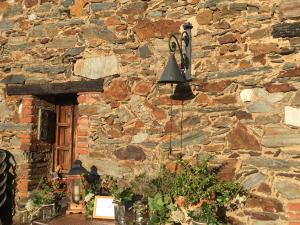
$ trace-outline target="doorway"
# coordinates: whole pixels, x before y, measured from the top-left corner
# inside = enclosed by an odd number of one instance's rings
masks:
[[[40,97],[54,106],[55,111],[54,112],[55,114],[54,119],[50,119],[49,115],[47,118],[49,119],[48,123],[50,123],[48,127],[54,134],[52,145],[52,163],[51,167],[53,172],[57,167],[60,167],[62,173],[68,173],[71,168],[73,162],[75,157],[75,145],[77,115],[77,95],[72,95],[58,95],[46,96]]]

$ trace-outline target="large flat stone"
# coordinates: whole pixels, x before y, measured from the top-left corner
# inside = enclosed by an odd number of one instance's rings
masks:
[[[287,170],[291,168],[292,167],[296,167],[297,169],[300,165],[300,162],[295,161],[291,160],[274,159],[270,158],[262,157],[251,157],[250,159],[246,161],[246,163],[254,166],[259,167],[266,168],[274,170]]]
[[[112,176],[122,178],[125,173],[128,172],[128,169],[121,167],[117,162],[113,161],[112,161],[108,159],[107,160],[103,159],[104,160],[95,160],[93,161],[94,165],[98,168],[99,172],[101,175],[103,174]]]
[[[32,124],[28,124],[14,123],[9,122],[7,123],[0,123],[0,129],[1,133],[3,131],[31,131],[33,129],[33,125]]]
[[[184,135],[182,141],[182,147],[185,147],[189,145],[193,145],[202,144],[206,141],[207,141],[209,137],[209,133],[201,130],[199,131],[197,131]],[[181,139],[179,138],[173,141],[172,142],[172,147],[177,148],[181,147]],[[168,149],[170,144],[169,140],[168,142],[163,143],[161,144],[161,148],[166,149]]]
[[[23,75],[10,75],[1,80],[1,83],[8,84],[24,84],[26,80],[26,77]]]
[[[47,44],[48,49],[49,48],[64,49],[68,49],[74,47],[76,47],[75,46],[77,42],[77,38],[74,36],[70,36],[72,37],[65,37],[57,38],[53,38],[53,40]]]
[[[85,77],[91,79],[97,79],[106,77],[112,75],[119,74],[119,69],[120,65],[119,60],[116,55],[113,55],[109,56],[97,56],[84,59],[80,59],[76,61],[74,68],[74,73],[77,75]]]
[[[111,112],[111,108],[109,104],[101,104],[85,105],[81,105],[83,104],[79,105],[79,114],[82,115],[90,116],[93,115],[103,115],[108,113]]]
[[[107,10],[115,9],[117,5],[115,2],[104,2],[100,3],[92,3],[91,6],[92,11],[96,12],[100,11]]]
[[[110,43],[115,43],[117,38],[116,36],[111,30],[105,29],[102,27],[95,24],[89,24],[91,25],[86,25],[81,27],[83,33],[83,37],[88,40],[90,41],[94,41],[100,39],[104,40]]]
[[[25,68],[25,71],[32,73],[43,73],[54,74],[63,73],[65,70],[64,66],[58,66],[42,65],[38,65],[34,66],[29,66]]]
[[[279,193],[284,197],[290,200],[300,199],[300,186],[287,180],[283,180],[285,181],[277,181],[275,184],[275,186]]]
[[[290,146],[295,145],[299,145],[300,143],[300,134],[299,134],[285,133],[287,134],[267,135],[263,136],[261,144],[266,147],[272,148]]]
[[[247,76],[256,75],[261,72],[271,72],[273,67],[267,66],[264,67],[254,67],[242,69],[237,70],[233,71],[219,72],[211,72],[206,74],[205,78],[206,78],[209,80],[225,78],[236,77],[243,76]]]
[[[144,161],[146,158],[146,156],[144,152],[143,148],[142,148],[138,146],[130,145],[124,148],[117,149],[114,153],[116,157],[120,160],[127,160]]]
[[[247,110],[252,113],[263,113],[274,112],[275,110],[275,109],[271,103],[265,100],[261,100],[254,102],[251,104],[247,106]]]
[[[253,174],[247,177],[242,183],[242,184],[245,189],[249,190],[256,187],[261,183],[267,179],[267,176],[264,175],[260,173],[256,173],[254,174]]]
[[[279,6],[279,16],[282,20],[287,19],[296,19],[300,17],[300,1],[298,0],[282,0]]]
[[[45,37],[52,37],[56,36],[58,32],[58,28],[56,24],[44,24],[42,25],[38,25],[31,28],[30,28],[29,32],[29,36],[32,37],[36,37],[40,38]]]

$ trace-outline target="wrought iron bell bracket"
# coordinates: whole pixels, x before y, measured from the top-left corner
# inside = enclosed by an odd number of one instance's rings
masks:
[[[169,40],[169,48],[170,54],[175,54],[178,47],[181,61],[180,68],[182,70],[188,69],[190,65],[190,61],[189,58],[185,52],[183,52],[183,44],[184,42],[185,46],[188,46],[190,42],[190,38],[188,32],[186,31],[184,31],[181,35],[180,39],[178,41],[178,38],[173,34],[170,35]]]

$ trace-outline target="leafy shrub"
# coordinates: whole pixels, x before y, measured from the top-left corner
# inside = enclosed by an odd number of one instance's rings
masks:
[[[184,208],[193,208],[188,211],[189,216],[196,221],[201,222],[205,222],[211,225],[223,223],[224,215],[221,215],[221,209],[226,209],[234,198],[239,195],[244,195],[245,193],[241,185],[235,182],[222,182],[217,179],[216,171],[209,168],[207,160],[199,162],[193,165],[183,160],[179,160],[178,165],[179,169],[174,173],[172,173],[163,167],[157,177],[148,182],[148,187],[143,194],[148,196],[148,204],[150,212],[150,224],[164,224],[169,221],[170,223],[172,211],[176,209],[175,205],[176,199],[180,198],[184,199]]]

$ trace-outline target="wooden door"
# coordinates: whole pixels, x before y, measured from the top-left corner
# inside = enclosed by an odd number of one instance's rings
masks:
[[[72,163],[74,155],[74,133],[75,125],[74,127],[75,115],[75,109],[74,105],[56,105],[56,138],[54,148],[54,170],[58,165],[62,167],[62,172],[66,173],[70,170]]]

